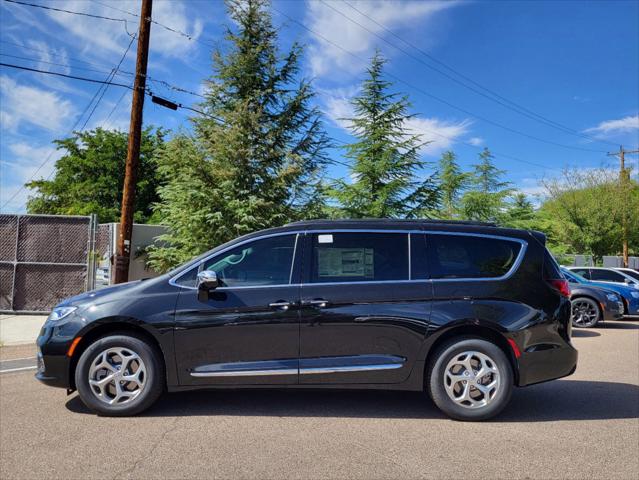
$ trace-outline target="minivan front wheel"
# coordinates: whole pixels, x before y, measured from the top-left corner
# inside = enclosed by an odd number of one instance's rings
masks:
[[[442,411],[451,417],[460,420],[484,420],[499,414],[510,400],[513,383],[513,373],[510,363],[501,349],[492,343],[483,339],[466,337],[449,341],[437,350],[430,361],[426,386],[433,401]]]
[[[97,413],[109,416],[123,416],[134,415],[143,411],[153,404],[163,391],[163,373],[162,364],[155,350],[142,339],[127,335],[112,335],[97,340],[84,351],[79,360],[75,374],[76,386],[81,399],[86,406]]]

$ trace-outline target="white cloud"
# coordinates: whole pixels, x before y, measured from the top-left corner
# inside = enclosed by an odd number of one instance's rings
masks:
[[[2,99],[0,111],[0,122],[3,129],[14,131],[24,123],[49,130],[56,131],[62,128],[75,114],[75,109],[70,101],[64,99],[50,91],[31,86],[20,84],[10,77],[3,75],[0,79],[0,95]]]
[[[458,138],[466,134],[471,123],[469,120],[458,121],[456,122],[446,121],[435,118],[427,118],[413,117],[407,121],[409,129],[416,133],[421,135],[421,142],[430,142],[421,151],[426,155],[436,155],[442,151],[451,147]]]
[[[111,58],[114,53],[122,53],[130,41],[130,35],[137,31],[139,24],[139,18],[117,10],[107,5],[134,13],[139,13],[139,1],[133,0],[103,1],[104,5],[93,2],[89,3],[83,0],[67,0],[56,2],[57,8],[126,20],[126,22],[84,17],[79,22],[77,16],[62,12],[50,11],[45,12],[52,20],[62,27],[74,37],[74,41],[83,46],[86,53]],[[153,20],[190,35],[195,39],[200,37],[204,24],[198,17],[195,9],[188,9],[184,3],[173,1],[155,2],[153,10]],[[166,57],[179,58],[187,54],[197,45],[195,41],[157,25],[153,25],[151,34],[152,51]],[[135,43],[131,50],[135,53]]]
[[[474,146],[479,146],[483,144],[485,140],[483,138],[477,137],[473,137],[469,139],[468,142],[469,143]]]
[[[604,121],[595,127],[590,128],[584,131],[590,133],[599,134],[603,136],[610,136],[639,130],[639,114],[634,116],[627,116],[623,118]]]
[[[356,95],[359,90],[359,86],[351,86],[342,88],[327,90],[319,90],[320,97],[324,104],[324,112],[329,119],[337,126],[347,130],[350,126],[350,122],[346,119],[354,117],[353,107],[350,102],[352,98]]]
[[[457,1],[377,1],[368,0],[355,2],[355,8],[364,14],[361,14],[344,3],[311,1],[307,2],[307,25],[317,34],[311,34],[312,42],[309,48],[311,69],[314,75],[319,76],[335,71],[358,72],[363,68],[362,63],[355,60],[353,56],[338,47],[341,47],[357,56],[370,57],[374,45],[378,39],[375,35],[388,35],[384,27],[390,30],[403,29],[419,25],[422,31],[420,44],[422,48],[427,40],[428,22],[439,12],[457,4]],[[363,26],[361,26],[344,17],[340,12]]]

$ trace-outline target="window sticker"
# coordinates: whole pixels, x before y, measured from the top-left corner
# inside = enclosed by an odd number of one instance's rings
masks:
[[[332,244],[333,242],[333,235],[331,234],[320,234],[322,235],[318,235],[317,240],[318,238],[318,243],[323,244]]]
[[[318,248],[318,275],[320,278],[325,277],[351,277],[374,278],[374,253],[373,249],[361,248]]]

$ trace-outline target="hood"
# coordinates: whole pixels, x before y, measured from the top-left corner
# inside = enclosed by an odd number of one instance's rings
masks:
[[[633,287],[620,284],[609,283],[605,282],[590,281],[584,285],[593,286],[603,289],[616,292],[626,296],[632,294],[630,293],[637,290]]]
[[[107,301],[112,294],[125,290],[134,288],[141,284],[143,280],[135,280],[137,281],[132,281],[86,292],[66,299],[60,302],[58,306],[77,306],[88,303],[103,303]]]

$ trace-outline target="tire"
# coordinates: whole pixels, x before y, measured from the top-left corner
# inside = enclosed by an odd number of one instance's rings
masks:
[[[576,328],[591,328],[597,325],[597,324],[602,318],[602,312],[597,302],[587,297],[577,297],[571,300],[571,318],[572,326]]]
[[[447,415],[454,419],[466,421],[479,421],[488,419],[499,414],[509,402],[512,392],[514,377],[510,362],[502,350],[491,342],[476,337],[461,337],[445,342],[433,355],[427,368],[426,388],[429,395],[438,408]],[[476,377],[474,373],[482,374],[482,365],[487,373]],[[470,361],[469,368],[464,366],[466,360]],[[467,376],[469,380],[463,380]],[[457,397],[456,401],[451,397]]]
[[[149,408],[158,398],[164,390],[164,366],[158,351],[141,338],[128,334],[116,334],[100,338],[90,345],[81,355],[75,373],[75,382],[80,398],[87,407],[100,415],[111,416],[128,416],[135,415]]]

